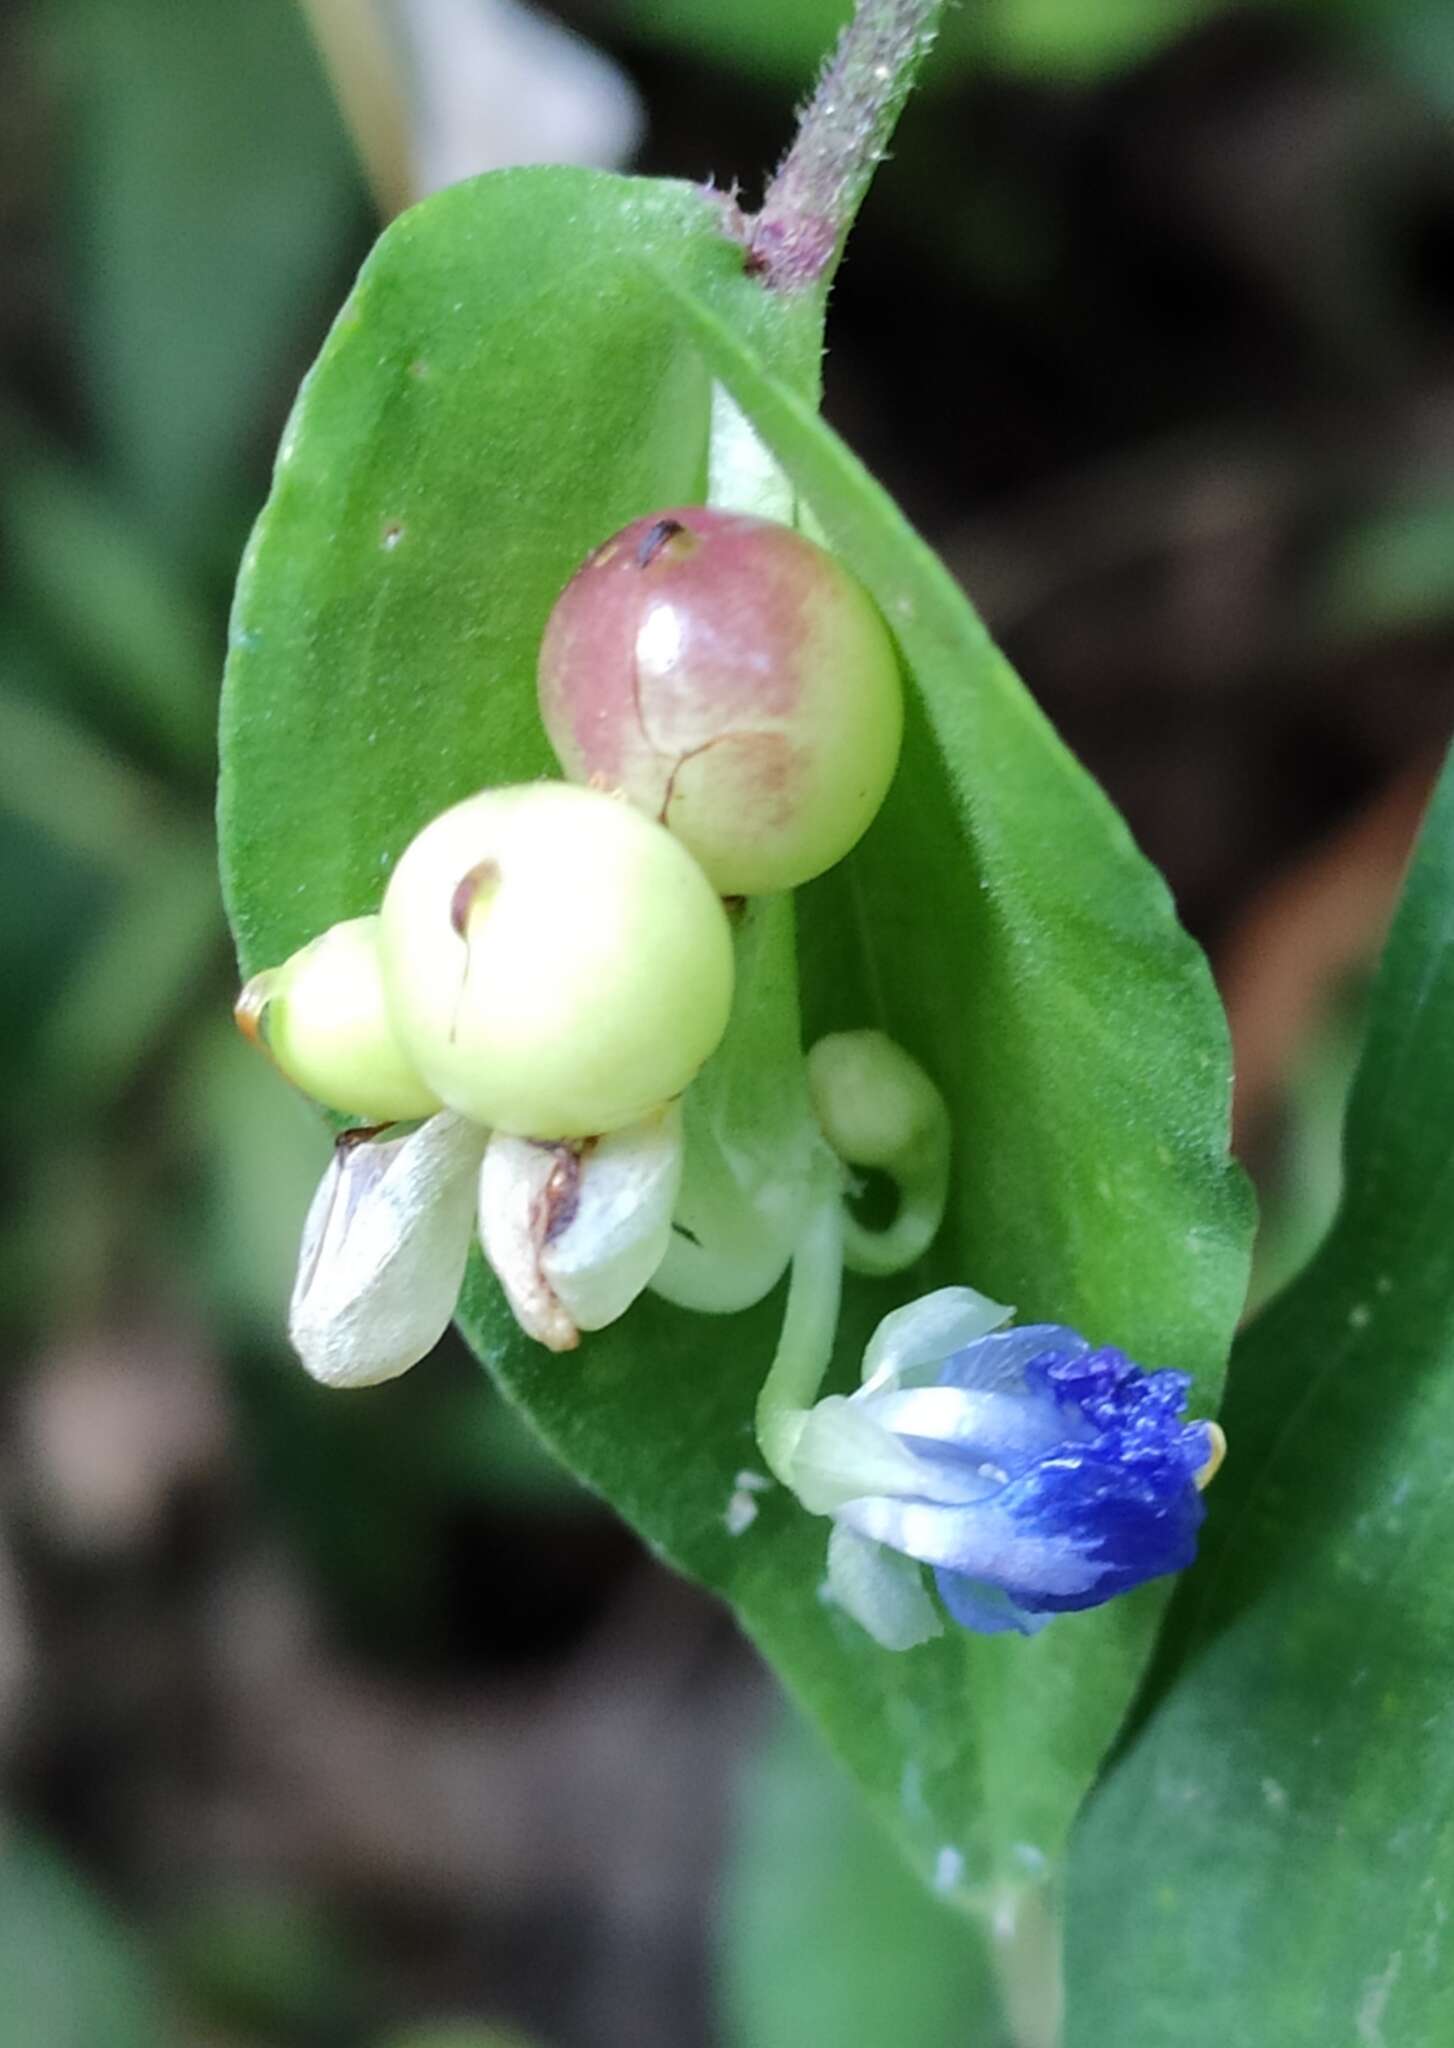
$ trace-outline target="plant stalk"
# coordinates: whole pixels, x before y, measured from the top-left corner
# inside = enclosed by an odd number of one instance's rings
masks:
[[[758,1399],[755,1422],[758,1444],[771,1471],[786,1487],[793,1485],[792,1458],[801,1431],[831,1362],[837,1330],[843,1269],[842,1236],[836,1176],[823,1176],[794,1250],[786,1309],[776,1353]]]
[[[918,70],[937,33],[944,0],[860,0],[801,116],[796,137],[769,185],[762,208],[747,225],[750,265],[773,290],[800,291],[826,283],[841,253],[845,238],[888,142]]]

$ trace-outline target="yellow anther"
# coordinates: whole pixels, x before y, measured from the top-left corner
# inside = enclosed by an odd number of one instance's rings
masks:
[[[1224,1433],[1217,1423],[1208,1421],[1205,1425],[1211,1441],[1211,1449],[1207,1460],[1195,1475],[1195,1484],[1199,1490],[1205,1490],[1220,1468],[1226,1455],[1227,1441]]]

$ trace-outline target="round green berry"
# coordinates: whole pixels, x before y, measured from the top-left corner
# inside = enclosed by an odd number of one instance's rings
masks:
[[[390,881],[382,910],[382,950],[388,998],[401,1038],[425,1079],[456,1113],[511,1134],[544,1140],[598,1135],[633,1123],[684,1089],[719,1042],[726,1025],[734,979],[732,946],[725,911],[699,867],[671,835],[618,799],[564,784],[540,783],[482,792],[441,814],[410,843]]]
[[[574,781],[619,790],[684,841],[723,895],[751,895],[794,887],[829,868],[855,844],[877,813],[895,771],[902,729],[902,683],[894,644],[868,595],[830,554],[787,525],[708,507],[684,507],[634,522],[596,550],[562,593],[546,627],[538,669],[542,718],[565,772]]]
[[[379,953],[379,918],[365,917],[338,923],[276,968],[255,976],[244,989],[235,1010],[240,1028],[263,1046],[287,1079],[331,1110],[379,1124],[431,1116],[442,1104],[411,1064],[395,1029],[384,992]]]

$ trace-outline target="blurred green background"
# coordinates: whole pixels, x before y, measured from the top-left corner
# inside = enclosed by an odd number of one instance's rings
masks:
[[[305,1383],[281,1337],[299,1223],[327,1150],[322,1127],[231,1031],[233,974],[212,862],[213,724],[230,583],[293,390],[384,213],[453,178],[509,161],[580,160],[758,188],[844,6],[835,0],[572,0],[549,19],[499,0],[21,0],[0,25],[0,1035],[9,1083],[0,1099],[0,2048],[699,2048],[966,2048],[977,1956],[882,1850],[718,1609],[669,1577],[541,1458],[455,1343],[398,1384],[343,1398]],[[1239,1142],[1265,1194],[1259,1296],[1308,1255],[1337,1196],[1337,1132],[1365,979],[1454,704],[1454,17],[1446,0],[969,0],[956,11],[859,227],[833,303],[827,409],[960,574],[1042,702],[1121,806],[1218,965],[1240,1052]]]

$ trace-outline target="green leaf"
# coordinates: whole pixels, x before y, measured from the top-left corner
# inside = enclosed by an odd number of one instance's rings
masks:
[[[1062,0],[978,0],[976,5],[947,9],[942,22],[939,43],[925,76],[929,86],[951,84],[967,75],[1004,70],[1052,80],[1093,81],[1143,59],[1196,24],[1228,12],[1228,0]],[[809,79],[853,11],[852,0],[737,0],[706,9],[699,0],[617,0],[636,33],[738,68],[763,79],[802,83]]]
[[[330,1138],[310,1105],[246,1045],[220,1008],[178,1053],[165,1112],[169,1128],[188,1154],[184,1213],[160,1218],[163,1228],[180,1239],[181,1265],[205,1315],[224,1329],[238,1351],[283,1341],[304,1216],[329,1159]]]
[[[802,899],[809,1024],[886,1022],[947,1088],[962,1146],[953,1215],[933,1265],[910,1286],[852,1291],[838,1370],[849,1375],[876,1316],[923,1285],[962,1280],[1197,1375],[1210,1400],[1245,1283],[1247,1212],[1225,1157],[1228,1060],[1224,1024],[1203,962],[1115,813],[1050,732],[947,575],[811,409],[819,308],[768,299],[699,193],[557,170],[507,173],[452,190],[405,217],[379,244],[301,397],[239,587],[224,709],[223,839],[229,898],[246,968],[268,965],[337,918],[375,908],[392,860],[428,816],[476,786],[548,770],[532,693],[536,645],[553,598],[586,549],[632,516],[701,493],[709,365],[750,412],[898,633],[916,686],[904,770],[882,820],[840,875]],[[725,1593],[927,1875],[997,1911],[1048,1867],[1139,1675],[1161,1607],[1156,1590],[1023,1643],[954,1637],[898,1657],[820,1602],[826,1528],[774,1489],[744,1528],[739,1473],[756,1465],[751,1410],[775,1341],[779,1302],[717,1320],[648,1300],[565,1361],[525,1343],[477,1260],[462,1299],[462,1327],[549,1444],[677,1566]],[[749,968],[740,979],[734,1040],[789,1029],[792,987]]]
[[[618,0],[618,7],[637,34],[710,60],[729,64],[764,79],[801,85],[809,80],[853,12],[853,0],[796,0],[793,6],[782,6],[778,0],[727,0],[720,6],[704,9],[698,0]]]
[[[1342,988],[1300,1052],[1287,1078],[1280,1154],[1259,1186],[1260,1221],[1249,1293],[1248,1315],[1260,1310],[1302,1270],[1335,1219],[1343,1187],[1342,1137],[1348,1100],[1366,1029],[1366,988]]]
[[[955,1913],[929,1896],[898,1857],[885,1855],[883,1839],[844,1779],[798,1721],[783,1719],[746,1774],[740,1790],[736,1837],[727,1871],[718,1937],[725,2048],[802,2048],[807,2042],[893,2044],[893,2048],[1002,2048],[983,1939]]]
[[[122,1929],[62,1862],[40,1842],[5,1831],[0,1837],[0,1953],[6,1959],[0,1973],[0,2041],[58,2048],[159,2048],[172,2037],[147,1970]]]
[[[1454,1096],[1454,770],[1445,769],[1380,971],[1345,1135],[1346,1191],[1334,1230],[1306,1274],[1251,1327],[1236,1353],[1226,1418],[1230,1449],[1201,1562],[1178,1599],[1175,1679],[1089,1812],[1072,1865],[1069,1996],[1073,2044],[1133,2039],[1140,2048],[1199,2048],[1236,2040],[1436,2048],[1454,2031],[1454,1979],[1448,1966],[1454,1851],[1447,1815],[1454,1788],[1454,1625],[1446,1592],[1454,1513],[1448,1463],[1454,1438],[1454,1185],[1449,1148]]]
[[[882,814],[854,856],[802,897],[806,1035],[863,1021],[878,1023],[920,1058],[948,1095],[962,1153],[949,1218],[919,1285],[970,1283],[1032,1318],[1065,1321],[1143,1360],[1193,1372],[1200,1404],[1214,1406],[1223,1360],[1245,1291],[1250,1218],[1242,1179],[1226,1158],[1229,1057],[1224,1022],[1202,955],[1176,924],[1165,885],[1135,849],[1121,819],[1052,733],[946,571],[839,441],[794,395],[762,372],[710,311],[677,301],[710,364],[782,460],[835,549],[870,589],[895,630],[916,686],[901,771]],[[888,1764],[899,1749],[857,1711],[872,1683],[890,1703],[905,1689],[931,1711],[913,1750],[933,1762],[926,1805],[946,1830],[936,1847],[921,1839],[920,1863],[931,1868],[946,1843],[962,1850],[971,1882],[1016,1887],[1055,1858],[1072,1814],[1116,1728],[1149,1648],[1166,1589],[1155,1587],[1094,1614],[1066,1617],[1034,1642],[957,1636],[899,1660],[876,1653],[872,1682],[806,1650],[804,1617],[783,1608],[748,1613],[749,1626],[830,1721],[830,1737],[891,1808],[903,1794]],[[849,1294],[860,1334],[906,1291],[857,1285]]]
[[[189,1893],[163,1924],[159,1946],[169,1978],[189,2010],[218,2028],[221,2040],[260,2038],[275,2043],[329,2043],[358,2039],[362,2022],[379,1995],[370,1980],[369,1957],[321,1902],[305,1893],[238,1885]]]
[[[504,2028],[469,2020],[460,2020],[411,2028],[401,2033],[392,2033],[373,2044],[373,2048],[540,2048],[535,2040],[512,2027]]]
[[[160,836],[177,827],[177,817],[163,788],[118,759],[92,730],[44,701],[50,672],[38,662],[13,660],[12,644],[0,633],[0,807],[13,818],[24,821],[72,859],[114,876],[134,872]],[[20,677],[23,688],[12,688],[12,677]]]
[[[985,24],[986,55],[993,66],[1029,76],[1086,83],[1110,76],[1147,58],[1195,26],[1228,13],[1232,0],[1098,0],[1094,6],[1083,0],[992,0]]]
[[[275,961],[340,917],[376,908],[389,867],[416,830],[442,807],[482,786],[548,773],[554,765],[534,708],[538,640],[553,600],[591,545],[641,512],[702,495],[709,383],[699,357],[640,278],[637,257],[653,250],[762,337],[807,380],[816,370],[820,307],[777,308],[743,276],[741,251],[720,233],[718,210],[691,187],[535,168],[499,173],[452,188],[402,217],[378,243],[301,394],[238,586],[223,706],[221,812],[224,877],[240,949],[249,967]]]
[[[1334,547],[1309,596],[1316,627],[1338,640],[1432,630],[1454,615],[1454,493],[1445,485],[1368,510]]]
[[[1295,0],[1301,12],[1312,16],[1320,29],[1348,37],[1359,59],[1385,68],[1404,89],[1431,103],[1434,113],[1445,120],[1454,108],[1454,20],[1444,0],[1330,0]]]
[[[211,773],[215,658],[214,621],[179,577],[165,551],[152,544],[125,510],[37,438],[4,421],[0,467],[0,524],[16,591],[57,648],[87,673],[92,702],[123,735],[140,737],[166,765],[199,778]]]
[[[211,976],[224,945],[215,880],[202,833],[189,828],[139,859],[121,894],[74,964],[42,1029],[32,1081],[55,1114],[72,1121],[96,1114],[103,1105],[119,1097]]]
[[[62,70],[74,138],[73,199],[86,228],[76,258],[80,362],[109,461],[129,501],[176,549],[194,554],[218,519],[233,513],[237,465],[263,409],[282,396],[298,350],[306,348],[337,281],[338,252],[363,222],[363,198],[347,142],[295,0],[211,0],[205,8],[178,10],[171,0],[53,0],[42,21]]]

